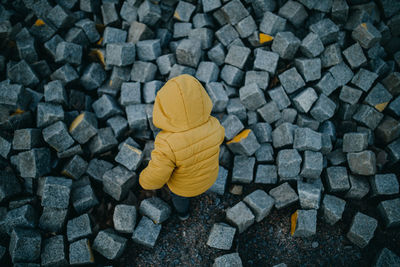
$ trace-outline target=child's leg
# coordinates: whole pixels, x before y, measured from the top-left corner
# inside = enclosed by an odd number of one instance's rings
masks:
[[[178,214],[178,215],[183,216],[187,215],[189,212],[190,198],[186,197],[184,197],[174,194],[171,190],[171,198],[174,206]]]

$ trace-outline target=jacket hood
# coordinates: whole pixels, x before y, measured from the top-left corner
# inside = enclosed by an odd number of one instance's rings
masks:
[[[155,99],[153,114],[153,124],[160,129],[171,132],[179,132],[194,128],[208,121],[212,108],[212,102],[206,91],[199,81],[191,75],[184,74],[169,80],[158,92]]]

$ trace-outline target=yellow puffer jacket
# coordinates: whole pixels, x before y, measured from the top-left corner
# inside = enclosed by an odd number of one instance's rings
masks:
[[[153,124],[162,130],[156,137],[153,150],[151,154],[151,160],[148,165],[140,174],[139,182],[142,187],[149,190],[159,189],[166,183],[172,192],[181,196],[190,197],[198,195],[204,192],[212,186],[218,176],[220,144],[224,141],[225,130],[216,118],[210,115],[212,108],[212,102],[204,88],[198,80],[189,75],[181,75],[168,81],[158,92],[155,100],[153,112]]]

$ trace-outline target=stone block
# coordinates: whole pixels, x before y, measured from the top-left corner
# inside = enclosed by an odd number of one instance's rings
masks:
[[[201,48],[204,50],[206,50],[210,49],[213,45],[214,36],[214,32],[210,29],[206,28],[197,28],[195,29],[190,29],[188,35],[189,39],[195,40],[201,44]]]
[[[69,128],[69,132],[74,139],[80,144],[84,144],[90,140],[93,136],[97,134],[98,128],[97,130],[98,125],[97,120],[94,114],[90,112],[83,112],[76,117],[71,124]]]
[[[209,192],[213,192],[219,195],[223,196],[225,192],[226,185],[228,176],[228,170],[221,166],[219,166],[219,169],[217,178],[214,184],[210,187]]]
[[[309,58],[313,58],[319,56],[324,50],[324,46],[320,39],[318,35],[312,32],[310,32],[302,41],[300,46],[300,50],[303,54],[305,56]]]
[[[367,22],[366,23],[362,23],[355,27],[351,34],[352,38],[360,44],[363,48],[368,49],[375,45],[375,44],[379,43],[382,37],[381,33],[371,24],[371,23]]]
[[[74,43],[64,42],[59,42],[56,49],[55,60],[58,63],[68,63],[74,65],[80,65],[82,61],[82,56],[83,50],[82,46]]]
[[[260,146],[255,135],[254,134],[250,129],[245,129],[231,140],[226,143],[229,149],[235,154],[241,155],[252,156],[257,150]]]
[[[303,5],[298,2],[294,1],[288,1],[280,8],[278,14],[289,21],[296,27],[300,27],[304,22],[307,19],[308,15],[306,10]]]
[[[380,214],[383,219],[386,228],[394,228],[399,226],[400,224],[400,199],[398,198],[394,198],[396,199],[387,200],[380,202],[378,206],[378,210]]]
[[[281,119],[281,113],[277,105],[274,101],[270,101],[261,107],[257,109],[258,114],[261,116],[264,121],[270,124],[280,119]]]
[[[36,86],[39,82],[39,79],[36,74],[25,60],[22,60],[17,63],[7,68],[7,76],[13,83],[20,84],[26,87],[32,87]]]
[[[43,193],[41,203],[42,207],[47,207],[63,209],[68,207],[69,203],[71,188],[72,184],[72,180],[59,177],[48,176],[45,180],[43,189]]]
[[[92,20],[88,19],[83,19],[75,23],[75,27],[76,26],[84,31],[85,34],[89,41],[89,42],[93,43],[97,42],[100,38],[100,34],[98,32],[96,28],[96,24]]]
[[[162,223],[168,219],[171,213],[171,209],[168,204],[164,202],[164,201],[157,197],[153,197],[143,200],[140,205],[139,210],[139,211],[142,215],[146,216],[151,219],[154,223],[158,224]]]
[[[386,150],[389,154],[389,159],[391,164],[393,164],[399,161],[400,159],[400,138],[394,141],[387,146]]]
[[[88,211],[95,206],[99,204],[99,202],[90,184],[84,186],[76,188],[72,192],[71,198],[72,204],[75,210],[78,214],[81,214]]]
[[[161,48],[160,39],[153,39],[151,40],[143,40],[136,43],[136,48],[138,59],[142,61],[153,61],[157,59],[161,54]],[[133,64],[134,59],[134,57],[132,62]]]
[[[29,104],[31,100],[31,97],[28,91],[22,85],[16,84],[12,84],[6,81],[0,84],[1,91],[0,92],[0,104],[13,110],[26,110],[29,108]]]
[[[130,188],[136,184],[136,173],[132,172],[121,166],[117,166],[105,172],[103,176],[103,191],[111,196],[118,201],[124,198],[128,192]]]
[[[197,69],[195,77],[200,81],[205,83],[216,82],[218,79],[219,74],[219,70],[218,65],[213,62],[201,61]]]
[[[346,167],[336,166],[331,166],[333,167],[328,167],[326,170],[326,174],[325,178],[329,193],[330,192],[341,192],[346,191],[351,188],[350,187],[349,179]]]
[[[172,67],[176,62],[176,60],[174,54],[167,54],[161,56],[156,59],[156,64],[157,62],[158,69],[162,76],[163,75],[167,75],[170,71]]]
[[[272,147],[271,144],[265,143],[261,144],[260,143],[260,148],[256,151],[255,155],[256,157],[256,161],[259,163],[270,163],[274,161],[274,152]],[[257,181],[257,177],[256,175],[256,179]]]
[[[278,53],[281,58],[289,60],[294,58],[295,55],[297,51],[300,46],[301,42],[292,32],[287,31],[285,32],[278,32],[275,37],[274,39],[271,47],[272,51]]]
[[[316,120],[320,122],[326,121],[327,120],[331,118],[334,114],[336,109],[336,105],[330,98],[323,94],[320,94],[319,98],[318,99],[312,108],[310,112],[310,115]]]
[[[132,104],[140,104],[141,102],[141,90],[140,83],[138,82],[123,82],[121,88],[120,104],[125,107]]]
[[[274,205],[275,201],[275,200],[264,191],[259,189],[246,196],[243,200],[243,202],[247,204],[250,208],[254,214],[255,218],[255,221],[258,222],[262,221],[270,212]],[[238,203],[236,206],[239,205]]]
[[[264,91],[267,89],[269,82],[269,73],[265,71],[247,71],[245,75],[245,85],[248,85],[252,83],[256,83],[258,87]],[[270,92],[271,90],[267,91]]]
[[[256,23],[251,15],[249,16],[248,16],[239,21],[236,25],[234,25],[236,30],[241,38],[246,38],[250,36],[251,34],[257,30],[257,26]]]
[[[227,113],[231,115],[235,115],[236,116],[243,122],[247,119],[247,116],[246,109],[242,103],[239,98],[230,98],[226,107]]]
[[[346,86],[343,86],[340,92],[339,99],[342,101],[351,105],[353,105],[357,104],[362,94],[362,91],[358,89],[353,88],[349,86],[345,85]]]
[[[125,249],[127,244],[127,239],[116,234],[113,229],[108,228],[99,232],[93,242],[93,249],[102,255],[106,258],[110,260],[114,260],[121,256]]]
[[[210,60],[219,66],[221,66],[223,63],[224,65],[225,55],[225,51],[224,46],[220,43],[218,43],[207,52],[207,55]]]
[[[9,248],[9,252],[13,263],[22,262],[32,262],[37,261],[40,257],[42,239],[41,235],[39,231],[35,229],[29,229],[21,228],[17,227],[12,231],[10,239]]]
[[[372,217],[366,215],[360,212],[357,212],[357,213],[354,217],[351,224],[350,229],[346,236],[352,243],[360,247],[360,248],[364,248],[370,241],[374,236],[375,231],[378,223],[376,219]]]
[[[206,89],[211,99],[213,104],[213,108],[212,111],[215,112],[223,112],[225,109],[228,103],[228,97],[221,83],[213,82],[206,84]]]
[[[281,111],[287,108],[291,104],[290,100],[282,86],[278,86],[278,87],[271,89],[268,90],[268,94],[272,100],[276,103],[278,107]]]
[[[360,152],[366,149],[368,145],[368,136],[367,134],[363,132],[358,132],[360,133],[345,133],[343,137],[343,152]]]
[[[21,193],[21,186],[17,178],[16,177],[13,172],[5,171],[1,170],[3,171],[0,171],[0,201],[3,201],[9,199],[18,194]]]
[[[256,136],[259,143],[273,142],[272,141],[272,127],[267,123],[262,122],[254,124],[250,127]]]
[[[134,62],[135,58],[136,48],[135,50],[135,45],[131,43],[111,43],[106,45],[106,64],[108,65],[119,66],[119,67],[131,65]],[[138,47],[138,56],[139,54],[139,45]]]
[[[382,83],[393,96],[396,96],[400,94],[400,73],[398,72],[392,72],[382,80]]]
[[[291,235],[294,237],[308,237],[312,236],[316,234],[317,218],[317,210],[297,210],[293,215],[292,213],[291,220],[292,223],[291,228]]]
[[[222,69],[220,74],[220,78],[224,81],[229,85],[234,87],[238,87],[242,84],[242,80],[244,75],[244,72],[238,68],[235,67],[230,65],[224,65],[224,66]]]
[[[99,159],[93,158],[89,163],[86,172],[87,174],[96,181],[101,182],[102,182],[102,178],[105,172],[111,169],[113,166],[112,164],[106,161]]]
[[[211,231],[208,238],[207,245],[210,247],[225,250],[230,250],[230,249],[232,245],[236,230],[235,228],[228,225],[224,223],[215,223],[212,227]]]
[[[127,37],[127,32],[124,30],[108,26],[104,28],[103,36],[102,45],[105,46],[108,44],[115,43],[123,43],[126,41]]]
[[[313,209],[318,210],[320,205],[321,195],[321,189],[317,184],[304,182],[300,181],[297,181],[297,188],[300,205],[302,209]]]
[[[14,209],[10,209],[7,213],[6,215],[2,215],[4,223],[2,231],[4,231],[9,235],[11,235],[12,231],[17,228],[19,227],[24,228],[35,228],[37,224],[37,214],[31,204],[26,204],[22,206]]]
[[[240,267],[243,266],[242,263],[242,261],[238,253],[236,252],[237,253],[226,254],[215,258],[214,262],[212,266],[215,267],[223,267],[228,265],[229,266],[236,266]]]
[[[338,40],[339,27],[333,22],[328,18],[325,18],[313,24],[309,27],[310,31],[318,35],[323,44],[326,45],[334,42]]]
[[[134,62],[131,73],[131,80],[134,81],[143,83],[148,82],[154,80],[156,72],[157,72],[157,66],[154,64],[150,62],[144,62],[138,60]]]
[[[330,72],[326,72],[319,81],[315,84],[314,88],[321,93],[326,94],[324,95],[328,96],[338,88],[340,86],[338,86],[336,81]]]
[[[313,81],[318,80],[321,78],[321,60],[318,58],[311,59],[305,58],[297,58],[299,59],[295,59],[295,65],[298,70],[304,79],[305,82]]]
[[[145,216],[143,216],[135,230],[132,236],[132,238],[134,242],[145,246],[149,248],[150,248],[154,247],[162,227],[162,226],[163,225],[154,223],[152,220]]]
[[[374,267],[389,266],[395,266],[400,264],[400,257],[390,250],[386,248],[383,248],[378,254],[374,262]]]
[[[58,121],[64,120],[64,112],[61,106],[56,104],[46,103],[40,102],[37,107],[36,118],[36,125],[38,128],[42,128],[50,125]]]
[[[71,243],[79,239],[80,239],[91,236],[92,234],[92,228],[90,219],[88,214],[87,213],[72,219],[68,221],[67,226],[67,237],[69,242]]]
[[[58,233],[61,232],[64,227],[67,217],[68,209],[62,209],[47,207],[43,207],[43,211],[38,224],[39,228],[45,231],[50,232]]]
[[[90,63],[84,70],[82,75],[80,79],[80,82],[85,89],[88,90],[93,90],[99,88],[106,78],[106,73],[103,68],[99,63]]]
[[[293,98],[293,103],[296,108],[299,112],[307,113],[311,108],[314,103],[318,98],[318,96],[314,89],[310,87],[307,88],[303,90],[295,96]]]
[[[286,92],[286,93],[290,94],[305,86],[305,82],[297,71],[294,67],[287,70],[279,75],[278,76],[281,83]]]
[[[255,183],[266,184],[276,184],[278,181],[277,171],[277,167],[274,165],[266,165],[260,164],[257,166],[257,170],[255,179]]]
[[[400,135],[400,123],[395,119],[389,116],[385,116],[384,118],[378,126],[375,131],[375,134],[378,139],[379,140],[386,144],[391,142],[398,138]]]
[[[51,103],[67,105],[67,97],[65,89],[63,85],[60,80],[56,80],[48,83],[44,86],[44,97],[46,102]]]
[[[17,160],[18,168],[21,177],[26,178],[37,178],[44,175],[48,174],[50,171],[50,163],[51,159],[50,150],[47,148],[33,148],[33,149],[19,153]]]
[[[308,128],[302,128],[298,127],[294,132],[294,141],[293,148],[298,150],[300,151],[309,150],[314,151],[318,151],[321,149],[322,145],[322,134],[314,131]]]
[[[55,235],[57,236],[50,237],[44,240],[43,241],[41,257],[41,266],[67,266],[68,264],[67,256],[65,250],[65,243],[64,236],[62,235]]]
[[[190,67],[184,66],[178,64],[174,64],[171,69],[170,74],[169,73],[168,79],[171,79],[178,76],[182,74],[186,74],[194,76],[196,72],[196,70],[195,69]]]
[[[115,230],[122,233],[133,233],[136,222],[137,213],[136,208],[135,206],[127,205],[123,204],[119,204],[115,206],[113,216],[113,222]]]
[[[286,182],[274,188],[269,191],[269,195],[273,197],[275,200],[275,206],[278,210],[282,208],[286,207],[298,201],[298,196],[296,193],[287,182]]]
[[[232,42],[238,38],[239,38],[239,35],[232,25],[228,24],[227,24],[215,32],[215,36],[220,42],[223,46],[228,47]]]
[[[357,111],[353,116],[352,118],[357,122],[373,130],[377,127],[382,119],[383,119],[384,115],[372,107],[368,105],[360,105]]]
[[[73,179],[79,179],[86,171],[88,164],[83,158],[78,155],[76,155],[66,163],[61,172],[61,174],[62,174]]]
[[[225,137],[227,140],[231,140],[233,138],[238,134],[244,129],[244,127],[242,123],[237,116],[233,115],[228,115],[221,123],[221,124],[225,129]]]
[[[277,127],[272,131],[272,139],[273,147],[275,148],[279,148],[287,146],[293,144],[294,138],[294,133],[295,127],[293,124],[284,122],[286,123],[283,123]]]
[[[202,2],[203,12],[206,13],[213,11],[221,7],[221,1],[205,0],[203,1]]]
[[[175,9],[174,16],[175,19],[181,21],[185,22],[189,22],[192,14],[195,10],[196,6],[190,3],[186,2],[178,2],[178,4]]]
[[[251,183],[253,180],[253,171],[255,164],[255,158],[253,157],[248,157],[243,155],[239,155],[234,157],[234,164],[232,174],[232,182],[235,183]]]
[[[336,82],[337,87],[338,86],[342,86],[346,85],[349,81],[351,81],[354,75],[350,68],[343,62],[340,63],[330,68],[329,71],[332,75]]]
[[[153,81],[145,83],[142,89],[142,93],[144,102],[147,103],[154,103],[157,92],[160,90],[164,83],[160,81],[154,80],[156,81]]]
[[[271,12],[268,11],[263,14],[262,19],[259,26],[260,31],[266,34],[275,36],[278,32],[282,32],[285,31],[286,27],[286,19]]]
[[[103,94],[99,99],[94,102],[93,101],[92,107],[96,115],[96,117],[102,120],[105,120],[111,117],[116,115],[120,115],[123,113],[114,98],[106,94]]]
[[[139,21],[133,21],[130,26],[129,29],[128,38],[128,42],[136,44],[139,40],[151,39],[155,37],[155,35],[154,33],[146,24],[138,22]]]
[[[233,45],[231,46],[230,46],[227,54],[225,58],[225,64],[229,64],[241,69],[245,66],[246,63],[251,51],[249,48],[241,46]]]
[[[127,116],[127,118],[130,129],[135,130],[144,130],[148,129],[147,117],[146,110],[146,105],[144,104],[134,104],[126,107],[125,109]]]
[[[347,155],[347,159],[349,166],[350,169],[353,173],[361,175],[374,175],[376,172],[376,157],[374,152],[367,150],[366,151],[349,153]]]
[[[86,239],[81,239],[77,241],[70,244],[69,249],[69,263],[72,265],[91,264],[95,262],[90,243],[89,239],[85,238]]]
[[[58,152],[62,152],[67,149],[74,144],[74,140],[72,138],[69,134],[67,129],[64,123],[60,121],[58,121],[53,124],[47,127],[42,130],[43,139],[53,148]]]
[[[240,100],[247,109],[254,111],[259,108],[266,103],[264,95],[262,91],[261,91],[256,83],[251,83],[251,84],[243,86],[239,91]]]
[[[367,61],[367,59],[364,54],[362,49],[359,43],[355,43],[343,51],[343,55],[344,55],[351,68],[354,69],[358,68],[364,65],[366,65]]]
[[[393,97],[389,91],[380,83],[377,83],[369,92],[367,96],[365,97],[364,102],[364,103],[368,104],[376,109],[381,112],[384,110]]]
[[[303,177],[315,179],[319,178],[322,172],[323,166],[323,157],[322,153],[318,152],[309,151],[305,151],[304,154],[304,159],[303,164],[300,175]]]
[[[347,192],[345,196],[346,198],[357,199],[361,199],[369,193],[370,187],[368,180],[363,177],[354,176],[350,174],[349,176],[350,188]]]
[[[143,159],[143,156],[142,151],[128,144],[124,144],[119,151],[116,157],[115,156],[115,161],[119,163],[128,169],[128,170],[133,171],[137,169],[140,165]]]
[[[255,59],[253,64],[253,68],[256,70],[266,71],[271,75],[275,75],[279,59],[279,53],[272,52],[259,49],[257,49],[255,55]]]
[[[371,177],[370,179],[370,183],[372,191],[373,196],[382,196],[398,194],[399,192],[399,183],[395,174],[394,173],[390,173],[388,174],[377,174]]]
[[[178,64],[187,65],[187,66],[196,68],[200,60],[201,54],[202,54],[201,47],[200,43],[190,39],[183,39],[179,44],[176,50],[176,59]]]
[[[337,197],[333,195],[326,194],[323,199],[322,204],[321,206],[324,220],[331,225],[333,225],[340,220],[341,220],[343,212],[344,212],[346,204],[346,201]]]
[[[300,172],[300,167],[302,160],[302,159],[299,153],[294,149],[283,149],[278,152],[277,158],[277,162],[278,174],[280,178],[284,180],[296,177]]]
[[[227,209],[226,214],[226,220],[238,228],[238,232],[241,233],[243,232],[254,223],[255,219],[255,217],[250,209],[248,208],[244,202],[241,201],[232,207]]]

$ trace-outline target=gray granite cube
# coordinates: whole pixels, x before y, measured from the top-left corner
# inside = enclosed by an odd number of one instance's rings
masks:
[[[250,129],[245,129],[234,138],[226,143],[229,149],[234,153],[238,155],[242,155],[251,156],[255,153],[260,146],[255,135],[254,134]]]
[[[210,60],[219,66],[221,66],[223,63],[224,65],[225,55],[225,51],[224,46],[220,43],[218,43],[207,52],[207,55]]]
[[[307,178],[318,179],[320,176],[322,172],[323,166],[323,157],[322,153],[318,152],[309,151],[305,151],[304,153],[304,157],[303,164],[300,175]]]
[[[383,119],[384,115],[372,107],[368,105],[360,105],[358,109],[352,118],[357,122],[373,130],[377,127],[382,119]]]
[[[61,232],[65,224],[67,217],[68,209],[62,209],[47,207],[43,207],[43,211],[40,217],[38,225],[40,229],[44,230],[45,231],[57,233]]]
[[[82,29],[90,42],[93,43],[97,42],[100,38],[100,34],[98,32],[96,28],[96,25],[93,20],[92,22],[90,19],[83,19],[79,21],[74,25]]]
[[[230,65],[224,65],[220,73],[220,78],[224,81],[229,85],[234,87],[238,87],[242,84],[242,80],[244,75],[244,72],[238,68]]]
[[[339,27],[333,22],[328,18],[327,18],[320,20],[314,24],[312,24],[309,28],[312,32],[318,35],[324,45],[335,42],[338,39]]]
[[[213,192],[219,195],[224,195],[227,181],[228,175],[228,170],[221,166],[219,166],[219,169],[217,178],[214,184],[210,187],[208,191],[211,192]]]
[[[10,236],[13,230],[14,229],[19,227],[24,228],[35,228],[37,224],[37,214],[34,209],[32,205],[28,204],[26,204],[18,208],[10,209],[4,217],[4,226],[2,226],[2,231],[6,232]]]
[[[350,185],[347,171],[346,167],[336,166],[331,166],[333,167],[328,167],[326,170],[326,175],[325,177],[326,183],[328,187],[329,192],[341,192],[346,191],[350,189]]]
[[[383,248],[376,257],[375,261],[373,266],[376,267],[391,266],[395,266],[400,264],[400,257],[390,250],[386,248]],[[390,3],[389,1],[386,3]]]
[[[72,192],[71,198],[73,207],[78,214],[81,214],[88,211],[92,208],[99,204],[99,202],[90,184],[83,186],[73,189]]]
[[[279,148],[287,146],[293,144],[294,138],[294,133],[295,127],[293,124],[285,122],[286,123],[283,123],[277,127],[272,131],[272,139],[274,148]]]
[[[400,73],[398,72],[392,72],[382,80],[382,83],[387,89],[391,94],[395,96],[400,94]]]
[[[344,102],[349,103],[347,104],[353,105],[357,104],[362,94],[362,91],[345,85],[346,86],[343,86],[340,92],[339,99]]]
[[[314,209],[318,210],[320,205],[321,195],[321,188],[317,185],[313,183],[309,183],[300,181],[297,181],[297,188],[299,199],[300,205],[302,209]]]
[[[72,265],[91,264],[95,262],[89,239],[85,238],[86,239],[81,239],[77,241],[70,244],[69,249],[69,263]]]
[[[136,184],[136,173],[132,172],[121,166],[117,166],[105,172],[103,176],[103,191],[111,196],[118,201],[123,199],[131,188]]]
[[[78,155],[76,155],[66,163],[61,172],[61,174],[74,179],[79,179],[86,171],[88,164],[83,158]]]
[[[41,257],[41,266],[67,266],[68,264],[67,255],[65,249],[66,249],[65,244],[64,236],[62,235],[55,235],[57,236],[50,237],[44,240],[43,241]]]
[[[127,118],[130,129],[137,130],[144,130],[148,129],[147,117],[146,110],[146,105],[144,104],[134,104],[127,106],[125,109],[127,116]]]
[[[221,7],[221,1],[205,0],[203,2],[202,0],[203,12],[205,13],[213,11],[218,8]]]
[[[67,103],[67,97],[65,89],[63,85],[60,80],[56,80],[48,83],[44,86],[44,93],[45,101],[49,103],[62,104],[66,105]]]
[[[153,197],[143,200],[140,205],[139,210],[139,211],[142,215],[146,216],[151,219],[154,223],[158,224],[162,223],[168,219],[171,213],[171,209],[168,204],[164,202],[164,201],[157,197]]]
[[[287,70],[279,75],[278,76],[281,83],[286,92],[286,93],[290,94],[305,86],[305,83],[303,79],[294,67]]]
[[[255,21],[251,15],[249,16],[248,16],[239,21],[236,25],[234,25],[236,30],[241,38],[246,38],[250,36],[251,34],[257,30],[257,26]]]
[[[262,143],[264,144],[260,144],[260,148],[257,150],[255,154],[257,163],[272,163],[274,160],[274,152],[271,144],[267,143]],[[257,181],[257,176],[256,179]]]
[[[37,178],[41,176],[45,175],[49,173],[51,169],[50,168],[50,150],[47,148],[34,148],[30,150],[22,152],[18,154],[17,163],[19,172],[21,177],[26,178]]]
[[[356,133],[345,133],[343,137],[343,152],[360,152],[366,149],[368,145],[368,137],[367,133],[363,132],[360,132]]]
[[[388,174],[377,174],[371,177],[370,179],[370,183],[372,191],[373,196],[382,196],[398,194],[399,192],[399,183],[395,174],[394,173],[390,173]]]
[[[3,201],[9,199],[18,194],[21,193],[22,189],[18,179],[17,178],[12,171],[0,171],[0,201]]]
[[[157,72],[157,66],[151,62],[147,62],[136,60],[133,65],[131,73],[131,80],[134,81],[143,83],[148,82],[154,80],[156,72]]]
[[[262,221],[270,212],[274,205],[275,201],[275,200],[264,191],[259,189],[246,196],[243,200],[243,202],[247,204],[255,215],[255,221],[258,222]]]
[[[314,88],[321,93],[326,94],[324,95],[328,96],[338,88],[340,86],[338,86],[336,81],[330,72],[326,72],[319,81],[315,84]]]
[[[127,36],[127,32],[124,30],[108,26],[104,29],[103,36],[102,46],[112,43],[124,43],[126,40]]]
[[[288,1],[280,8],[278,14],[289,21],[296,27],[300,27],[308,17],[308,14],[306,10],[303,5],[295,1]]]
[[[15,150],[28,150],[41,145],[42,143],[42,138],[40,129],[28,128],[26,129],[19,129],[14,131],[14,133],[12,145],[12,149]]]
[[[119,163],[128,169],[128,170],[133,171],[137,169],[140,165],[143,159],[143,156],[142,151],[128,144],[124,144],[119,151],[115,158],[115,161]]]
[[[241,201],[232,207],[227,209],[226,214],[226,220],[230,223],[234,225],[238,228],[238,232],[241,233],[243,232],[254,223],[255,219],[255,217],[250,209],[246,205],[244,202]]]
[[[376,172],[376,157],[374,152],[373,151],[365,150],[367,151],[348,153],[347,155],[347,159],[349,167],[352,172],[356,174],[363,175],[374,175]]]
[[[22,60],[17,63],[11,66],[7,69],[7,76],[12,82],[17,84],[21,84],[26,87],[36,86],[39,83],[39,79],[36,74],[25,60]]]
[[[235,115],[236,116],[243,122],[247,119],[247,115],[245,106],[242,103],[239,98],[230,98],[226,107],[227,113],[231,115]]]
[[[364,65],[366,65],[367,61],[367,59],[364,54],[362,49],[359,43],[355,43],[343,51],[343,55],[344,55],[351,68],[354,69],[358,68]]]
[[[145,246],[149,248],[150,248],[154,247],[162,227],[162,226],[163,225],[154,223],[152,220],[145,216],[143,216],[135,230],[132,236],[132,238],[134,242]]]
[[[337,197],[333,195],[326,194],[323,199],[322,204],[321,206],[324,220],[331,225],[333,225],[340,220],[345,209],[346,203],[346,201]]]
[[[255,59],[253,65],[253,69],[258,70],[266,71],[271,75],[275,75],[279,59],[279,55],[278,53],[257,49],[255,55]]]
[[[380,214],[383,219],[386,228],[394,228],[399,226],[400,224],[400,199],[398,198],[394,198],[396,199],[386,200],[381,202],[378,206],[378,210]]]
[[[265,71],[247,71],[245,75],[245,85],[248,85],[255,82],[258,86],[258,87],[264,91],[267,89],[269,82],[269,73]],[[267,91],[270,92],[270,91],[271,90]]]
[[[253,171],[255,163],[255,158],[253,157],[248,157],[243,155],[239,155],[234,157],[234,164],[232,174],[232,182],[235,183],[251,183],[253,180]]]
[[[43,189],[43,193],[41,203],[42,207],[49,207],[63,209],[68,207],[69,203],[71,188],[72,184],[72,180],[59,177],[48,176],[45,180]]]
[[[84,144],[89,141],[90,138],[97,134],[97,129],[98,125],[97,120],[94,114],[90,112],[83,112],[74,119],[69,128],[69,131],[71,135],[78,143],[83,144]]]
[[[393,141],[400,136],[400,123],[395,119],[389,116],[385,116],[384,118],[378,126],[375,131],[375,134],[377,138],[381,140],[385,143],[389,143]]]
[[[67,226],[67,237],[69,242],[71,243],[77,240],[83,238],[88,237],[93,234],[92,233],[92,228],[90,218],[88,214],[87,213],[72,219],[68,221]]]
[[[113,222],[115,230],[122,233],[133,233],[136,222],[137,213],[136,208],[135,206],[122,204],[119,204],[115,206],[113,216]]]
[[[371,24],[371,23],[367,22],[366,23],[362,23],[360,24],[353,30],[351,35],[353,39],[359,43],[363,48],[368,49],[375,45],[377,43],[379,43],[382,37],[381,33]]]
[[[365,177],[361,177],[355,176],[350,174],[349,176],[350,188],[345,195],[346,198],[355,199],[361,199],[369,193],[370,189],[370,185],[368,181]]]
[[[318,98],[318,96],[314,89],[310,87],[307,88],[303,90],[295,96],[294,96],[292,101],[294,105],[299,112],[307,113],[311,108],[314,103]]]
[[[143,40],[136,43],[136,50],[138,59],[142,61],[152,61],[157,59],[161,54],[161,48],[160,39],[153,39],[151,40]]]
[[[157,58],[156,62],[158,67],[159,72],[163,75],[167,75],[170,71],[172,67],[176,62],[176,60],[174,54],[165,54],[167,55],[163,55]]]
[[[271,35],[275,35],[279,32],[281,32],[285,31],[286,25],[286,19],[271,12],[268,11],[263,14],[262,19],[259,26],[260,31],[266,34]]]
[[[256,175],[255,179],[255,183],[266,184],[275,184],[278,182],[277,167],[274,165],[267,165],[259,164],[257,167]]]
[[[233,138],[238,134],[244,129],[244,126],[237,116],[233,115],[228,115],[221,123],[221,124],[225,129],[225,137],[227,140],[231,140]]]
[[[127,239],[116,234],[113,229],[106,229],[99,232],[93,242],[93,249],[102,255],[106,258],[110,260],[114,260],[121,256],[125,249],[127,244]]]
[[[297,210],[295,213],[295,226],[292,225],[292,229],[295,229],[292,233],[293,238],[294,237],[308,237],[312,236],[316,234],[317,218],[317,210],[316,210],[310,209],[312,210]]]
[[[17,227],[12,231],[10,239],[9,248],[11,259],[13,263],[22,262],[33,262],[39,259],[40,257],[42,239],[41,235],[39,231],[35,229],[29,229],[21,228]]]
[[[313,81],[318,80],[321,78],[321,60],[318,58],[311,59],[307,58],[298,58],[296,59],[295,60],[295,65],[298,70],[303,77],[305,82]]]
[[[369,92],[367,96],[365,97],[364,102],[369,105],[375,107],[378,111],[382,112],[386,107],[393,97],[391,93],[380,83],[377,83]]]
[[[258,123],[254,124],[250,127],[256,136],[259,143],[273,142],[272,141],[272,135],[271,137],[272,132],[272,128],[269,123],[263,122]]]
[[[268,90],[268,94],[272,100],[276,103],[279,109],[279,110],[283,110],[289,106],[291,105],[290,100],[282,86],[278,86],[278,87],[271,89]]]
[[[99,159],[93,158],[89,163],[86,172],[87,174],[96,181],[101,182],[102,180],[103,175],[106,171],[110,170],[113,166],[112,164],[106,161]]]
[[[178,64],[187,65],[187,66],[196,68],[199,62],[202,53],[200,43],[190,39],[185,39],[181,41],[176,50],[176,59]]]
[[[197,69],[195,77],[200,81],[205,83],[216,82],[218,79],[219,74],[219,70],[218,65],[213,62],[211,62],[201,61]]]
[[[43,138],[48,144],[58,152],[61,152],[67,149],[74,144],[74,141],[71,136],[70,136],[64,123],[60,121],[58,121],[42,130]]]
[[[270,124],[280,119],[281,119],[281,113],[277,105],[274,101],[270,101],[261,107],[257,109],[257,113],[261,116],[264,121]]]
[[[212,111],[215,112],[223,112],[225,109],[228,103],[228,97],[221,83],[215,82],[211,82],[206,85],[206,89],[211,99],[213,104],[213,108]]]
[[[96,116],[100,119],[105,120],[113,116],[122,114],[122,111],[116,102],[114,98],[106,94],[104,94],[97,100],[92,104],[92,107],[95,112]]]
[[[107,65],[113,65],[121,67],[123,66],[127,66],[133,64],[135,57],[136,52],[135,45],[131,43],[110,43],[112,44],[107,44],[106,49],[106,61]]]
[[[215,223],[212,227],[208,238],[207,245],[210,247],[225,250],[229,250],[233,246],[232,245],[236,230],[236,228],[230,226],[224,223]]]
[[[90,63],[84,70],[82,75],[80,79],[80,82],[85,89],[88,90],[93,90],[101,86],[101,85],[104,81],[106,78],[106,73],[103,68],[99,63]]]
[[[81,64],[82,58],[83,49],[82,46],[74,43],[64,42],[59,42],[56,49],[55,60],[58,63],[69,63],[73,65],[77,65]]]
[[[302,128],[298,127],[294,132],[294,139],[293,148],[298,150],[300,151],[309,150],[314,151],[318,151],[321,149],[322,145],[322,137],[321,133],[316,132],[308,128]]]
[[[310,32],[302,41],[300,46],[300,50],[303,54],[304,55],[309,58],[313,58],[319,56],[324,50],[324,46],[320,39],[318,35],[312,32]]]
[[[336,82],[337,86],[341,86],[345,85],[350,81],[351,81],[354,75],[350,68],[343,62],[340,63],[330,68],[329,71],[332,75]]]
[[[237,267],[243,266],[242,263],[242,261],[238,253],[236,251],[235,253],[227,254],[215,258],[214,262],[212,266],[215,267],[223,267],[228,265],[229,266],[239,266]]]
[[[249,48],[235,45],[233,45],[229,47],[228,52],[225,58],[225,64],[229,64],[239,68],[242,69],[245,65],[249,56],[251,51]]]
[[[300,46],[301,42],[292,32],[287,31],[285,32],[278,32],[276,35],[274,39],[271,47],[272,51],[278,53],[281,58],[289,60],[294,58],[294,56]]]
[[[37,107],[36,118],[36,126],[39,128],[45,127],[50,125],[58,121],[64,120],[64,112],[62,106],[56,104],[46,103],[40,102]]]
[[[269,195],[273,197],[275,200],[275,206],[278,210],[279,209],[286,207],[298,201],[298,196],[296,193],[287,182],[285,182],[279,186],[274,188],[269,191]]]
[[[292,178],[296,177],[300,172],[300,167],[302,160],[302,159],[299,153],[294,149],[283,149],[278,152],[277,159],[278,174],[280,178],[286,180],[284,179]]]
[[[264,95],[262,91],[261,91],[256,83],[251,83],[251,84],[243,86],[239,91],[240,100],[247,109],[254,111],[259,108],[266,103]]]
[[[361,248],[364,248],[370,241],[374,236],[375,231],[378,223],[376,219],[360,212],[357,212],[352,221],[349,232],[345,236],[353,243]]]
[[[328,97],[324,94],[320,94],[319,98],[318,99],[312,108],[310,112],[310,115],[315,119],[320,122],[326,121],[326,120],[330,119],[334,115],[336,107],[336,104]]]

